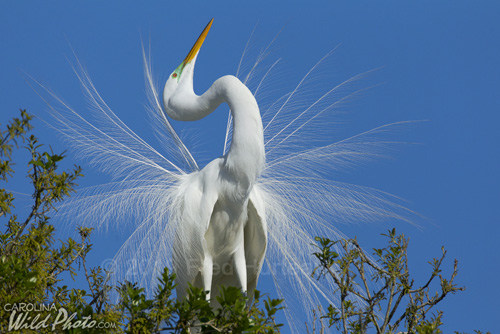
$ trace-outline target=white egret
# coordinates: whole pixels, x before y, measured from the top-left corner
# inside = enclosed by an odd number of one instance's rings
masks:
[[[143,51],[150,114],[153,118],[156,132],[162,144],[163,154],[130,129],[106,104],[79,62],[76,72],[92,107],[90,111],[96,120],[89,120],[51,93],[62,108],[51,107],[58,129],[81,157],[85,157],[113,177],[112,182],[83,190],[61,208],[80,224],[91,224],[102,229],[115,224],[122,230],[126,221],[132,225],[132,232],[115,256],[111,269],[116,280],[137,281],[151,292],[162,269],[167,265],[178,273],[178,296],[182,297],[189,281],[215,294],[219,284],[238,286],[249,292],[255,288],[260,271],[272,277],[278,294],[285,300],[286,314],[292,332],[304,333],[304,320],[312,320],[312,309],[323,302],[336,304],[333,281],[312,279],[314,236],[343,237],[336,227],[342,223],[378,221],[384,219],[406,219],[409,211],[398,203],[397,199],[380,191],[335,180],[334,173],[383,154],[387,145],[395,143],[384,137],[390,129],[406,122],[384,125],[341,140],[331,139],[336,108],[358,92],[342,93],[362,74],[320,91],[314,79],[317,74],[322,75],[322,65],[331,53],[322,58],[298,83],[294,89],[259,111],[256,100],[269,84],[270,73],[275,70],[277,62],[265,66],[266,51],[259,56],[246,75],[237,74],[241,81],[231,76],[221,77],[201,96],[194,95],[193,84],[194,65],[200,47],[209,29],[210,23],[182,64],[168,77],[162,100],[154,83],[149,59]],[[172,126],[167,116],[180,120],[197,120],[207,115],[225,101],[231,108],[222,158],[217,158],[201,169],[191,153]],[[264,74],[259,81],[256,74],[259,68]],[[316,99],[303,99],[315,93]],[[255,86],[252,92],[246,86]]]
[[[206,27],[182,64],[169,76],[164,89],[163,97],[166,113],[175,120],[188,121],[199,120],[212,112],[222,103],[227,103],[232,113],[234,125],[231,147],[226,155],[211,162],[201,170],[189,174],[180,185],[180,220],[176,235],[173,252],[173,265],[177,278],[177,296],[181,298],[185,296],[189,283],[199,287],[203,287],[210,298],[210,291],[217,293],[220,285],[241,287],[244,292],[251,292],[255,289],[264,258],[267,242],[267,233],[264,203],[258,191],[254,186],[263,169],[265,161],[263,129],[259,108],[253,94],[240,80],[233,76],[225,76],[219,79],[201,96],[194,95],[193,86],[193,78],[195,62],[200,48],[212,24],[213,18]]]

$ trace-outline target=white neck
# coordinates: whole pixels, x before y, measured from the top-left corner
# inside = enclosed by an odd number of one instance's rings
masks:
[[[231,146],[225,158],[225,167],[228,173],[241,183],[240,186],[249,191],[256,179],[260,175],[265,163],[265,157],[263,133],[263,128],[259,109],[256,101],[252,93],[240,80],[233,76],[224,76],[214,82],[212,86],[201,96],[195,95],[191,86],[183,87],[168,100],[167,110],[173,111],[174,117],[179,120],[198,120],[213,112],[221,103],[225,102],[229,105],[233,118],[233,133]]]

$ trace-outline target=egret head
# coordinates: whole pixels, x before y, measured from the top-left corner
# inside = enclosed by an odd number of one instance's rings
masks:
[[[172,97],[178,92],[182,90],[193,94],[193,74],[195,62],[200,49],[209,31],[213,21],[213,17],[204,29],[184,60],[170,75],[165,85],[163,95],[164,105],[168,115],[173,118],[177,119],[175,111],[169,107],[170,99]]]

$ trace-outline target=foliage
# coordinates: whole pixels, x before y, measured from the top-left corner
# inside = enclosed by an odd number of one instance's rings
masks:
[[[446,254],[443,248],[441,258],[435,258],[430,262],[432,269],[428,280],[421,286],[417,287],[410,275],[407,254],[409,239],[402,234],[398,236],[393,228],[387,234],[383,234],[388,240],[387,247],[374,249],[374,259],[370,258],[361,248],[356,239],[333,241],[327,238],[316,237],[318,252],[313,254],[320,262],[314,273],[318,278],[333,279],[338,289],[340,297],[340,307],[336,308],[330,305],[327,312],[321,319],[327,320],[329,327],[335,326],[341,333],[366,333],[369,328],[378,334],[385,333],[397,333],[399,328],[403,326],[407,333],[442,333],[441,329],[443,312],[430,313],[432,309],[449,294],[464,290],[462,287],[457,287],[454,281],[457,274],[457,261],[455,260],[453,271],[449,279],[444,278],[441,273],[441,266]],[[431,295],[431,285],[437,278],[441,290]],[[341,257],[335,250],[337,246],[345,253]],[[319,331],[324,331],[324,325]]]
[[[77,243],[71,238],[61,244],[59,248],[53,248],[54,241],[53,237],[54,227],[50,224],[47,214],[53,207],[55,203],[62,200],[72,192],[76,178],[81,175],[80,167],[75,167],[72,171],[59,173],[57,169],[57,163],[63,159],[63,155],[52,154],[47,152],[39,153],[41,146],[34,135],[27,136],[31,126],[32,117],[23,110],[20,118],[16,118],[7,125],[7,129],[1,132],[0,163],[1,167],[0,176],[1,180],[6,182],[14,175],[12,156],[13,148],[18,146],[18,141],[26,142],[31,159],[28,163],[28,177],[33,187],[32,197],[34,202],[25,219],[19,220],[18,215],[12,213],[14,197],[13,193],[4,189],[0,189],[1,205],[0,215],[7,220],[7,230],[0,235],[1,254],[0,269],[0,275],[2,282],[0,289],[1,301],[13,303],[26,302],[34,303],[47,302],[47,295],[52,295],[52,303],[62,303],[68,299],[63,296],[69,294],[68,290],[61,291],[57,285],[60,274],[66,271],[74,275],[73,262],[88,251],[84,236],[81,243]],[[5,316],[3,307],[0,311],[0,318]],[[82,237],[87,231],[82,228]]]
[[[263,310],[260,305],[261,296],[257,290],[251,301],[239,289],[234,287],[223,288],[217,299],[219,307],[214,308],[206,298],[206,293],[200,289],[191,286],[186,299],[181,302],[175,301],[171,298],[174,285],[175,274],[170,274],[167,268],[165,268],[153,300],[147,300],[143,289],[134,284],[127,282],[120,287],[121,301],[120,305],[127,323],[125,327],[125,333],[157,333],[161,332],[178,333],[190,333],[193,328],[197,328],[202,333],[279,333],[280,324],[276,324],[274,317],[275,313],[280,309],[281,300],[267,298],[264,302],[265,306]]]
[[[53,305],[57,308],[64,307],[69,314],[76,313],[79,317],[91,314],[93,310],[85,300],[86,292],[76,288],[71,289],[63,283],[63,279],[76,276],[77,272],[75,266],[78,260],[83,259],[90,249],[89,238],[91,230],[87,228],[79,228],[80,243],[71,238],[57,243],[54,236],[55,228],[50,222],[49,214],[57,203],[70,196],[76,186],[76,181],[81,175],[81,168],[77,166],[68,171],[59,171],[59,164],[65,155],[44,151],[36,136],[28,133],[32,130],[32,116],[22,109],[19,117],[12,120],[0,134],[0,179],[7,183],[14,173],[13,152],[22,142],[29,153],[27,177],[32,187],[32,206],[21,220],[20,215],[13,213],[14,203],[14,193],[4,188],[0,189],[0,217],[6,220],[6,229],[0,233],[0,332],[7,332],[11,314],[16,317],[29,314],[18,309],[14,314],[7,305]],[[35,313],[42,319],[50,315],[50,310],[44,310]],[[109,313],[104,316],[100,314],[94,318],[114,319],[113,314]],[[32,319],[26,318],[25,323],[30,323]],[[40,328],[37,332],[44,332]]]

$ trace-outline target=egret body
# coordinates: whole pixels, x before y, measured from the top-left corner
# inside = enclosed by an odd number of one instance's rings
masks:
[[[222,103],[228,103],[232,114],[234,123],[231,147],[227,154],[210,162],[202,170],[191,173],[182,183],[180,187],[184,195],[179,204],[182,208],[174,243],[173,260],[173,267],[177,277],[177,298],[184,298],[189,283],[208,291],[208,299],[212,290],[216,294],[220,285],[240,287],[245,293],[255,289],[264,258],[267,241],[267,234],[264,204],[254,186],[263,169],[265,162],[263,127],[258,105],[251,91],[235,76],[225,76],[215,81],[209,89],[201,96],[195,94],[193,88],[193,79],[195,62],[200,48],[212,23],[211,20],[182,64],[169,77],[164,88],[163,99],[166,112],[172,119],[183,121],[196,121],[210,114]]]

